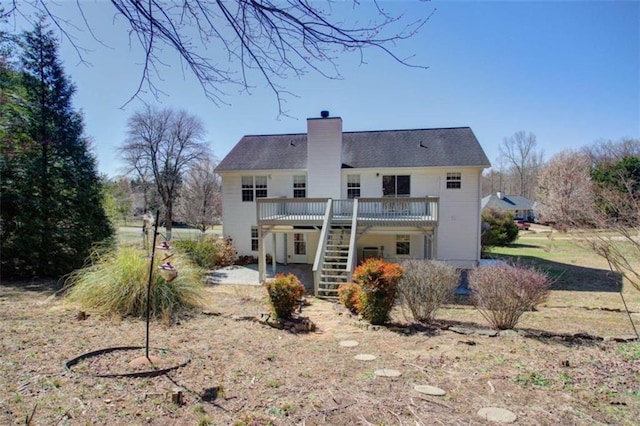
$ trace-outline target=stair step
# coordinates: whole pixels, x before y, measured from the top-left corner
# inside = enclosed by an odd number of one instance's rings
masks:
[[[332,292],[338,293],[338,288],[340,283],[325,283],[327,284],[323,287],[319,286],[319,291]]]
[[[346,280],[348,277],[348,275],[334,274],[321,274],[320,279],[321,277],[321,281],[325,278],[333,280],[336,279]]]

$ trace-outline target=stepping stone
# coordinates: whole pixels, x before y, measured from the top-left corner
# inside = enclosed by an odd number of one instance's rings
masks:
[[[383,377],[399,377],[401,374],[401,372],[397,370],[391,369],[378,369],[380,370],[375,370],[374,373],[376,376]]]
[[[349,340],[342,340],[344,341],[340,341],[339,344],[342,347],[354,347],[358,346],[359,343],[357,341]]]
[[[443,396],[447,393],[444,390],[434,386],[426,385],[414,385],[414,390],[421,393],[433,396]]]
[[[375,355],[367,354],[359,354],[354,356],[354,359],[361,361],[371,361],[376,359],[377,358]]]
[[[512,423],[516,421],[517,417],[514,413],[506,409],[497,407],[486,407],[479,410],[477,414],[482,418],[491,421],[502,423]]]

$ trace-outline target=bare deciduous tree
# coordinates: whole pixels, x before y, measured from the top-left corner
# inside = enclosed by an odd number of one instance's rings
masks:
[[[640,140],[624,138],[617,142],[609,140],[603,140],[595,143],[583,149],[583,150],[590,158],[593,164],[602,164],[614,162],[623,158],[626,157],[640,156]]]
[[[594,180],[594,206],[592,220],[596,227],[608,232],[588,232],[585,240],[594,251],[607,260],[611,269],[619,273],[640,292],[640,140],[626,140],[617,142],[601,142],[585,150],[592,158],[594,169],[601,176]]]
[[[371,48],[381,50],[398,63],[411,67],[409,59],[397,56],[393,51],[397,42],[414,36],[436,10],[427,6],[422,17],[389,13],[374,1],[364,5],[354,0],[348,17],[345,13],[346,4],[335,2],[309,2],[305,0],[239,0],[233,1],[195,0],[111,0],[114,10],[114,19],[123,17],[128,25],[130,37],[144,49],[144,65],[138,89],[134,96],[138,95],[145,85],[155,95],[159,92],[154,82],[164,64],[162,52],[167,47],[179,55],[184,65],[200,82],[206,95],[216,103],[222,102],[226,94],[222,86],[230,83],[248,91],[252,86],[253,72],[257,73],[275,94],[281,114],[283,97],[287,93],[280,83],[293,76],[302,76],[311,70],[329,78],[341,78],[336,60],[347,51],[359,54],[364,64],[364,49]],[[85,51],[77,42],[75,33],[80,25],[59,14],[55,4],[39,0],[9,0],[8,6],[0,15],[8,19],[17,14],[28,19],[31,11],[49,16],[67,40],[71,42],[82,59]],[[372,5],[376,8],[376,20],[362,19],[363,13],[357,13]],[[87,30],[96,38],[83,10],[82,2],[76,2]]]
[[[208,157],[191,167],[189,171],[185,176],[181,192],[178,211],[182,220],[204,232],[210,227],[220,223],[222,206],[221,179],[219,175],[214,171],[217,164],[212,158]]]
[[[536,137],[533,133],[527,133],[523,131],[518,131],[509,138],[505,138],[499,148],[501,158],[509,165],[512,172],[517,178],[519,185],[519,193],[510,195],[518,195],[529,198],[533,195],[538,171],[543,162],[543,153],[536,151],[537,142]]]
[[[204,126],[201,120],[183,110],[164,109],[159,110],[151,106],[146,106],[143,110],[136,112],[128,121],[127,139],[119,148],[120,154],[129,167],[129,171],[136,174],[142,178],[142,173],[151,173],[164,207],[164,219],[167,232],[167,239],[171,238],[174,205],[184,173],[193,165],[208,155],[208,148],[202,140],[205,133]]]
[[[588,223],[593,215],[593,205],[594,201],[590,173],[591,167],[589,158],[584,154],[569,150],[565,150],[553,156],[542,168],[538,178],[537,203],[536,213],[542,221],[555,223],[557,227],[564,229],[570,226]]]

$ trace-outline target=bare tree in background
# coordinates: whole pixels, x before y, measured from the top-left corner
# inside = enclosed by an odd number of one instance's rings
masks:
[[[590,157],[593,164],[602,164],[615,162],[625,157],[635,157],[640,156],[640,140],[636,139],[623,138],[623,139],[617,142],[609,140],[602,140],[584,148],[583,152]]]
[[[178,54],[185,69],[189,70],[200,82],[206,95],[216,103],[224,102],[225,92],[221,86],[230,84],[249,91],[256,73],[276,95],[280,113],[283,112],[283,98],[287,93],[280,83],[293,76],[298,77],[312,71],[329,78],[341,78],[337,64],[337,59],[346,52],[359,54],[363,64],[365,48],[373,48],[382,51],[399,64],[410,66],[409,58],[399,57],[393,52],[398,42],[414,36],[436,10],[425,6],[423,17],[389,13],[375,1],[362,3],[354,0],[347,17],[344,8],[349,5],[339,2],[309,2],[305,0],[239,0],[233,1],[199,0],[111,0],[114,10],[113,20],[124,18],[129,27],[130,38],[138,43],[144,51],[144,66],[135,98],[146,87],[155,95],[160,91],[155,84],[164,65],[162,53],[167,47]],[[82,24],[58,15],[55,3],[42,0],[9,0],[0,17],[9,20],[16,15],[29,19],[35,13],[47,15],[76,50],[82,61],[85,50],[77,41],[77,33]],[[362,20],[362,10],[372,5],[376,8],[376,20]],[[78,1],[77,5],[89,33],[96,38],[83,10],[83,3]]]
[[[222,211],[221,179],[218,173],[214,172],[217,164],[212,158],[207,157],[190,168],[189,172],[185,175],[180,195],[178,211],[182,220],[198,229],[203,233],[210,227],[220,223]]]
[[[183,110],[176,111],[168,108],[159,110],[151,106],[147,106],[142,110],[137,112],[128,120],[127,139],[119,148],[119,152],[132,173],[151,172],[164,207],[164,220],[167,233],[167,239],[171,239],[174,206],[183,176],[189,168],[208,155],[208,149],[203,139],[205,133],[204,126],[201,120]]]
[[[150,163],[145,159],[135,150],[130,150],[126,151],[120,151],[121,158],[123,159],[125,164],[124,173],[132,177],[132,191],[139,194],[142,193],[143,203],[143,213],[147,212],[156,203],[152,202],[154,198],[151,193],[154,185],[154,178]]]
[[[591,178],[591,162],[586,154],[569,150],[565,150],[553,156],[541,169],[538,179],[538,187],[536,196],[537,204],[536,214],[541,221],[554,223],[560,230],[576,225],[583,225],[590,222],[594,212],[593,207],[594,199]]]
[[[593,162],[594,212],[592,220],[597,229],[607,230],[607,233],[586,231],[587,235],[585,240],[594,251],[607,260],[611,269],[619,273],[640,292],[640,140],[625,139],[617,143],[608,141],[604,141],[584,149]]]
[[[533,133],[527,133],[523,131],[518,131],[509,138],[505,138],[499,148],[500,156],[508,165],[518,180],[519,188],[519,193],[509,195],[519,195],[527,198],[531,198],[534,192],[538,171],[543,162],[543,153],[536,151],[537,142],[536,137]]]

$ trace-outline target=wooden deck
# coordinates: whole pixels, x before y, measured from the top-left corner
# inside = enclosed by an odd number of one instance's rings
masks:
[[[438,221],[438,199],[434,197],[426,197],[422,198],[359,198],[357,204],[350,200],[332,200],[332,211],[333,221],[341,221],[350,222],[356,216],[358,224],[373,226],[436,226]],[[329,199],[300,199],[278,198],[262,198],[257,200],[257,216],[259,225],[322,225],[325,217],[325,211]]]

